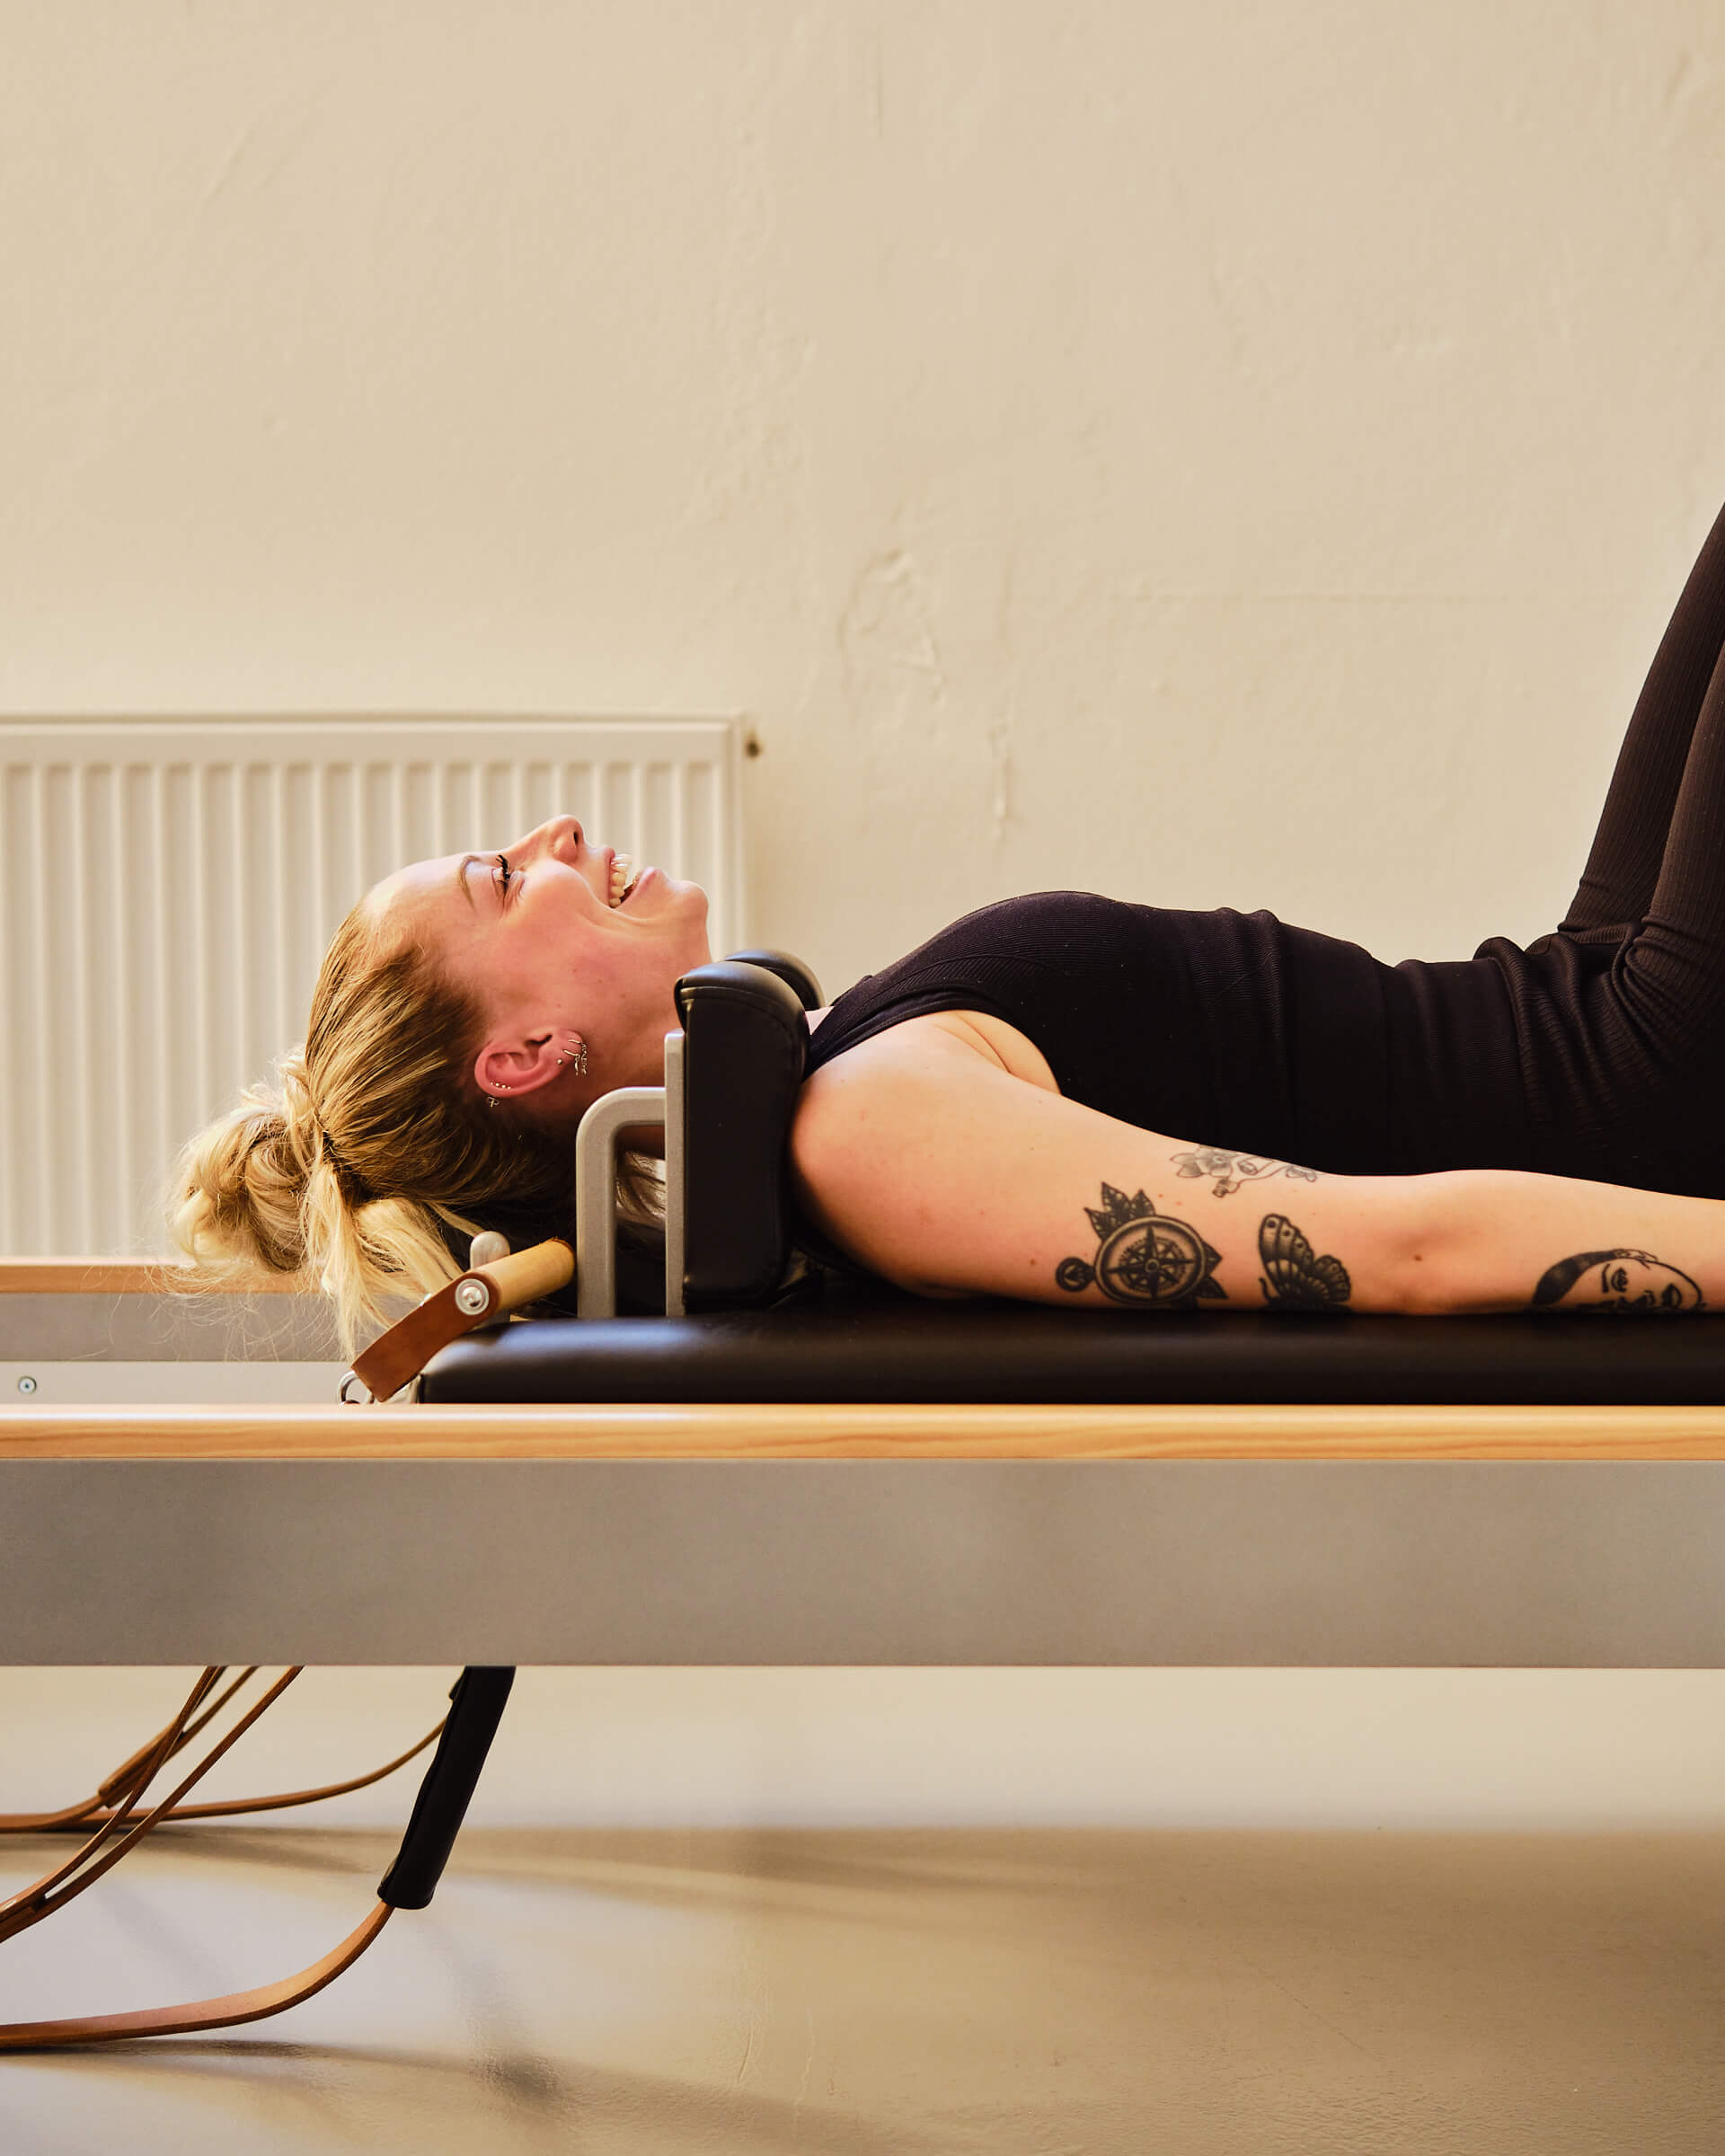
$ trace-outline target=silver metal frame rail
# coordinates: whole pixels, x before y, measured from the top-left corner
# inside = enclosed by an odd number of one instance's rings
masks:
[[[599,1098],[580,1119],[576,1144],[578,1313],[582,1320],[615,1316],[617,1148],[622,1133],[629,1127],[660,1127],[664,1132],[667,1209],[665,1226],[665,1306],[667,1316],[684,1315],[683,1285],[686,1241],[684,1035],[675,1030],[665,1038],[665,1086],[620,1089]]]

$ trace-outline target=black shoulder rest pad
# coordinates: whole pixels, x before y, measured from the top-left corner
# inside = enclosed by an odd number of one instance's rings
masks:
[[[698,967],[677,983],[676,999],[685,1034],[686,1306],[692,1313],[760,1303],[773,1294],[785,1272],[792,1236],[786,1141],[807,1056],[808,1027],[799,992],[774,970],[733,959]]]
[[[753,948],[727,954],[727,963],[752,965],[774,974],[796,993],[805,1012],[819,1009],[825,1000],[816,976],[803,962],[788,953],[769,948]]]

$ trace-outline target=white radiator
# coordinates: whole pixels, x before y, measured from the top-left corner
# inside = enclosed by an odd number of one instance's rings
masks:
[[[303,1036],[318,961],[339,921],[371,882],[412,859],[500,845],[553,813],[574,813],[596,839],[700,882],[710,895],[712,948],[721,954],[742,941],[738,728],[730,720],[282,720],[0,723],[0,1255],[69,1255],[158,1250],[165,1244],[161,1205],[173,1157],[185,1138]]]

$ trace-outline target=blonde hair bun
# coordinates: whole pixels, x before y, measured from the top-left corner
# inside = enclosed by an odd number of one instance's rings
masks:
[[[285,1096],[261,1083],[248,1088],[235,1109],[213,1122],[183,1149],[177,1176],[177,1202],[170,1222],[175,1244],[201,1268],[227,1276],[297,1273],[306,1262],[301,1218],[308,1172],[301,1134],[292,1127]]]

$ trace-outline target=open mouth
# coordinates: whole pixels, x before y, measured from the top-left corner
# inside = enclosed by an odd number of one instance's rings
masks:
[[[609,907],[615,909],[632,892],[639,879],[641,871],[630,855],[618,852],[613,856],[608,899]]]

